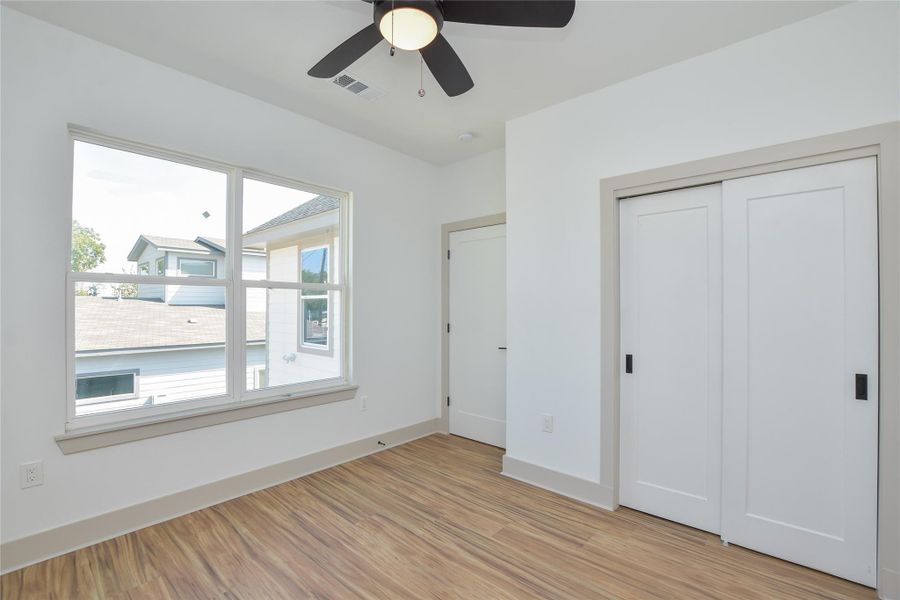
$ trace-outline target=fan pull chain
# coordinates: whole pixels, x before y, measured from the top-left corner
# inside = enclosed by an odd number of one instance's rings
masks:
[[[395,0],[391,0],[391,42],[390,55],[392,58],[395,54],[394,40],[395,40],[394,28],[395,10],[394,12],[395,4]]]
[[[423,75],[423,66],[424,62],[423,58],[420,53],[420,88],[418,91],[418,95],[421,99],[426,95],[426,91],[424,90]]]

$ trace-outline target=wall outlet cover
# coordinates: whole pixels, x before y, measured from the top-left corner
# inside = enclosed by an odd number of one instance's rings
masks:
[[[42,485],[44,481],[43,468],[43,461],[35,461],[33,462],[21,464],[19,469],[20,481],[20,487],[23,489],[40,485]]]
[[[542,432],[552,433],[554,425],[554,419],[553,415],[543,414],[542,417]]]

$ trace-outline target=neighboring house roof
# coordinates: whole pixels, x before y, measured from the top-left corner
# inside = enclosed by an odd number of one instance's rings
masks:
[[[138,261],[141,255],[148,244],[162,250],[175,251],[185,251],[193,253],[200,253],[209,254],[225,252],[225,239],[199,236],[193,240],[173,237],[141,234],[128,255],[128,261]],[[244,249],[244,254],[265,254],[261,248],[249,247]]]
[[[224,345],[225,341],[226,319],[224,306],[188,306],[167,304],[161,301],[130,298],[120,300],[89,296],[75,296],[75,337],[76,353],[83,352],[157,348],[166,349],[182,346]],[[265,340],[265,312],[247,312],[247,342],[261,342]]]
[[[339,200],[335,198],[320,195],[258,226],[247,231],[245,235],[258,232],[301,219],[307,218],[339,208]]]

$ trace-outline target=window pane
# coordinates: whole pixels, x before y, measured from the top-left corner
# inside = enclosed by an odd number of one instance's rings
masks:
[[[320,346],[324,347],[328,345],[328,302],[327,298],[312,298],[304,297],[302,301],[302,344]]]
[[[266,279],[287,282],[327,283],[334,263],[334,248],[338,248],[340,199],[315,194],[251,179],[244,179],[243,219],[243,279],[248,280]]]
[[[302,297],[298,290],[248,288],[246,293],[247,309],[247,389],[257,389],[339,378],[341,374],[340,292],[331,291],[321,298]]]
[[[161,289],[160,298],[140,298],[140,289],[150,287],[142,284],[120,284],[111,294],[104,290],[104,284],[86,284],[86,288],[95,290],[93,296],[78,288],[75,299],[75,331],[76,415],[94,414],[108,411],[158,405],[226,394],[226,374],[225,349],[226,329],[225,286],[198,286],[176,285],[153,286]],[[129,383],[128,373],[136,374]]]
[[[179,275],[188,276],[211,277],[216,277],[216,262],[211,260],[180,258],[178,260]]]
[[[218,277],[222,277],[225,252],[227,177],[224,173],[78,141],[74,143],[72,271],[149,275],[151,264],[166,256],[210,259],[219,264]],[[172,261],[169,276],[188,275],[177,271]]]
[[[76,378],[76,399],[88,399],[92,398],[105,399],[115,396],[133,396],[135,392],[135,382],[138,375],[134,372],[124,374],[80,376]]]

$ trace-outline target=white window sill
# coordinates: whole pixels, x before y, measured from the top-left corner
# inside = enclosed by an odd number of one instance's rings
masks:
[[[54,438],[64,455],[205,427],[323,404],[351,399],[355,397],[358,386],[345,384],[295,394],[288,397],[269,398],[218,405],[162,415],[157,415],[69,431]]]

